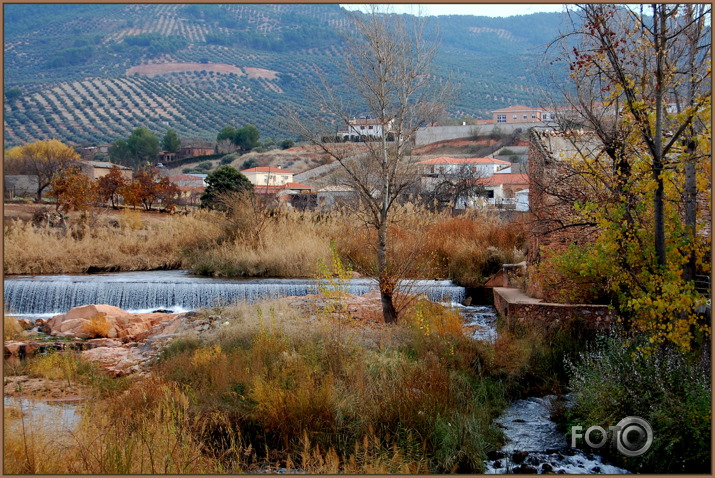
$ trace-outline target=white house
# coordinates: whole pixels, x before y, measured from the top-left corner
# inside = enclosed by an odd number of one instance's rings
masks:
[[[275,167],[256,167],[239,171],[245,175],[254,186],[282,186],[293,182],[294,173]]]
[[[393,120],[390,120],[386,126],[387,131],[383,131],[383,126],[377,119],[365,118],[361,118],[359,119],[353,118],[346,127],[346,129],[337,132],[337,137],[344,142],[349,141],[355,142],[376,139],[381,137],[392,129]]]
[[[518,193],[529,187],[529,178],[527,174],[519,173],[499,173],[489,177],[477,179],[476,182],[484,187],[486,191],[486,204],[500,206],[516,204],[519,200]],[[526,198],[528,209],[528,195]]]
[[[467,168],[477,177],[489,177],[504,168],[511,166],[511,162],[490,158],[461,158],[440,157],[418,162],[419,171],[423,176],[432,177],[438,177],[463,172]]]

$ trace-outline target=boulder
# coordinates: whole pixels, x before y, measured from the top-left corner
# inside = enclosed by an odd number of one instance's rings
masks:
[[[116,376],[122,376],[139,370],[140,365],[148,359],[135,348],[119,347],[98,347],[90,350],[83,351],[82,356],[87,359],[97,363],[102,368]]]
[[[73,308],[65,314],[55,316],[48,320],[44,327],[50,335],[57,336],[86,338],[95,337],[100,338],[121,339],[125,341],[135,340],[135,337],[144,335],[156,325],[176,317],[176,314],[153,313],[139,314],[129,313],[117,307],[106,305],[87,305]]]

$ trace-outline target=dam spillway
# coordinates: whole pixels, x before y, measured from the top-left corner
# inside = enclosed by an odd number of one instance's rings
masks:
[[[247,303],[290,296],[300,296],[317,293],[319,281],[315,279],[243,279],[231,280],[194,276],[185,271],[151,271],[86,275],[22,276],[7,277],[4,282],[4,298],[5,308],[8,313],[22,315],[50,315],[64,313],[73,307],[90,304],[108,304],[130,311],[149,311],[157,309],[167,309],[177,311],[217,306],[225,306],[243,302]],[[401,282],[412,293],[420,293],[437,302],[460,302],[464,299],[465,289],[445,280],[413,280]],[[350,279],[347,284],[347,292],[354,295],[361,295],[378,288],[376,282],[370,279]]]

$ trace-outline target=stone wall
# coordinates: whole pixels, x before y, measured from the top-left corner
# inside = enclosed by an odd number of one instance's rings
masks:
[[[9,198],[16,197],[35,197],[37,192],[38,184],[38,180],[37,176],[31,175],[4,175],[4,182],[5,196]]]
[[[533,218],[529,230],[527,261],[530,266],[540,263],[542,252],[547,249],[555,251],[562,250],[573,244],[584,244],[594,240],[597,232],[595,227],[582,223],[574,207],[575,201],[584,201],[593,199],[592,192],[579,175],[575,175],[568,164],[576,154],[574,139],[559,134],[531,129],[530,134],[529,159],[529,205]],[[534,297],[543,298],[549,295],[534,278],[529,277],[527,293]],[[578,148],[591,149],[593,140],[587,136],[579,140]]]
[[[543,326],[576,319],[582,319],[595,327],[605,327],[617,319],[615,313],[609,306],[603,305],[577,304],[563,304],[549,303],[537,301],[523,302],[510,300],[503,288],[494,288],[494,306],[499,313],[508,320],[514,320],[520,322],[536,323]]]
[[[517,129],[524,131],[528,130],[531,126],[544,125],[541,123],[518,123],[516,124],[485,124],[473,125],[451,126],[440,126],[420,128],[417,131],[415,137],[415,146],[421,146],[437,142],[455,139],[472,137],[477,134],[482,135],[489,135],[496,127],[502,134],[511,134]]]

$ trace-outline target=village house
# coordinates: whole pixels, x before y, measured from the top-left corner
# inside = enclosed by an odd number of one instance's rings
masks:
[[[118,167],[125,181],[132,181],[133,173],[131,168],[109,162],[95,161],[80,161],[79,164],[81,172],[86,175],[92,180],[98,179],[108,174],[113,167]]]
[[[290,195],[297,194],[310,193],[313,189],[311,186],[299,183],[293,181],[294,173],[277,167],[256,167],[239,171],[245,175],[254,186],[254,192],[263,195],[274,195],[282,201],[290,201]]]
[[[510,107],[492,111],[492,123],[501,124],[528,123],[533,123],[549,121],[553,121],[555,118],[554,113],[541,108],[536,108],[520,105]]]
[[[200,197],[204,192],[207,185],[205,181],[207,175],[203,174],[191,175],[193,174],[180,174],[182,175],[171,176],[168,178],[172,183],[176,184],[179,190],[179,204],[184,205],[198,205],[200,202]]]
[[[439,157],[418,162],[417,165],[422,176],[435,178],[442,176],[453,174],[463,171],[467,168],[474,176],[485,177],[491,176],[503,168],[511,166],[510,162],[493,158],[464,158]]]
[[[208,156],[216,154],[216,146],[214,141],[202,139],[182,139],[180,148],[177,153],[168,153],[164,152],[163,159],[160,152],[159,161],[165,163],[169,163],[175,160],[181,160],[192,157]]]
[[[277,167],[267,167],[256,167],[239,171],[258,189],[258,186],[271,186],[269,187],[283,186],[289,183],[293,182],[294,173]]]
[[[421,189],[428,191],[432,191],[446,180],[451,181],[467,181],[490,177],[501,169],[511,166],[511,162],[490,158],[464,158],[439,157],[418,162],[417,166],[421,179]]]
[[[363,118],[353,118],[349,123],[344,130],[336,132],[338,139],[344,142],[350,141],[353,142],[373,140],[383,137],[386,132],[389,136],[394,121],[391,119],[387,125],[387,131],[383,131],[383,125],[377,119]]]
[[[527,174],[519,173],[497,173],[485,178],[476,179],[477,184],[482,185],[486,191],[485,204],[503,208],[516,208],[517,202],[517,193],[522,192],[520,208],[528,207],[528,199],[529,177]],[[522,191],[528,191],[526,197]]]

